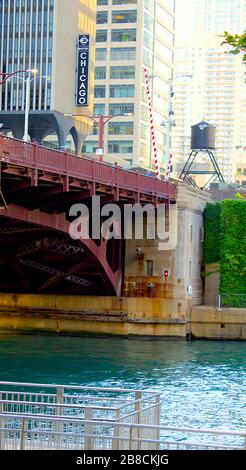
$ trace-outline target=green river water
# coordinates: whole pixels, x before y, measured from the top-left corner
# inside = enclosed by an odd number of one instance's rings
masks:
[[[246,430],[246,342],[220,342],[198,341],[194,342],[154,340],[150,339],[140,340],[115,338],[87,337],[64,337],[60,336],[0,334],[0,381],[16,381],[38,383],[49,383],[148,389],[162,391],[162,423],[178,426],[210,427]]]

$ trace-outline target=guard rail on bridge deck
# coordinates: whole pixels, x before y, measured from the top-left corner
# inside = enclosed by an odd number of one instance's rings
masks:
[[[136,194],[148,194],[154,197],[165,200],[175,201],[177,196],[177,189],[176,184],[153,177],[142,175],[133,171],[123,169],[116,165],[110,165],[86,158],[79,158],[67,152],[62,152],[49,149],[34,143],[28,143],[15,139],[0,136],[0,162],[10,165],[16,165],[22,168],[34,170],[34,184],[38,186],[38,172],[45,172],[65,178],[67,192],[69,189],[69,179],[74,179],[89,183],[104,185],[112,189],[130,191]]]
[[[73,386],[0,382],[0,450],[115,450],[159,450],[174,449],[196,450],[200,449],[221,450],[246,450],[246,432],[209,429],[182,428],[160,425],[160,393],[137,390],[129,390]]]

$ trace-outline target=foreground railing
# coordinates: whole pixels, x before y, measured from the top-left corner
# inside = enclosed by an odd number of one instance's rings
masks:
[[[39,384],[32,384],[5,382],[0,382],[0,450],[74,450],[78,449],[91,450],[152,450],[175,449],[246,449],[246,432],[229,431],[225,430],[182,428],[160,426],[160,393],[135,390]]]
[[[120,423],[110,423],[106,421],[85,420],[42,416],[36,415],[0,414],[0,450],[118,450],[234,450],[246,450],[246,435],[242,432],[208,430],[202,429],[177,428],[136,424]]]
[[[78,417],[82,419],[95,419],[107,421],[121,421],[128,422],[127,420],[134,419],[136,423],[160,424],[160,393],[135,390],[73,386],[38,384],[15,383],[9,382],[0,382],[0,413],[14,413],[30,415],[31,414],[49,416],[61,416]]]

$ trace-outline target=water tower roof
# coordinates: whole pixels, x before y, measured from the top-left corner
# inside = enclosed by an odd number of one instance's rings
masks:
[[[209,123],[205,121],[202,121],[192,126],[193,127],[199,127],[202,131],[204,128],[211,127],[216,127],[212,124],[209,124]]]

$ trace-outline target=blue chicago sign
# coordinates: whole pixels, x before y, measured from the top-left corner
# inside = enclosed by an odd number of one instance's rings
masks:
[[[79,35],[78,58],[78,70],[77,93],[77,98],[76,102],[77,106],[88,106],[89,96],[89,70],[90,48],[90,35]]]

